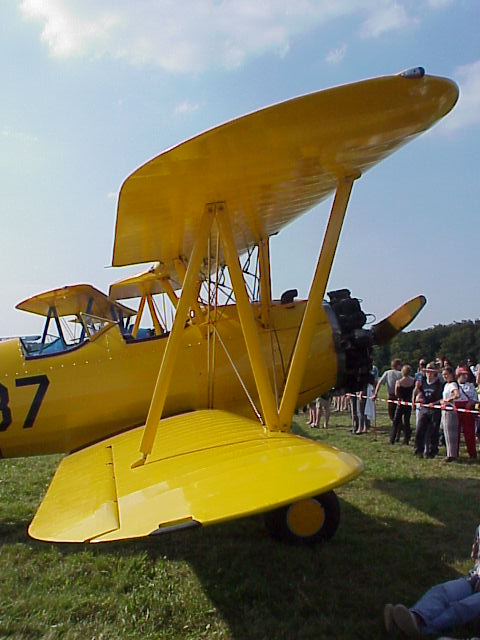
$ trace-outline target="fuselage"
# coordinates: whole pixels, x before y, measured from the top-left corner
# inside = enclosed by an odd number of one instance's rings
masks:
[[[116,325],[112,325],[94,340],[89,340],[70,350],[50,355],[27,356],[19,338],[0,343],[0,452],[3,458],[73,451],[145,422],[162,358],[169,334],[143,340],[128,340]],[[170,386],[164,411],[164,417],[204,408],[226,409],[245,416],[255,417],[255,411],[245,391],[245,386],[255,406],[261,410],[235,304],[218,309],[216,324],[217,336],[205,325],[188,324],[183,331],[181,347]],[[320,312],[297,404],[301,406],[335,386],[341,365],[342,354],[338,348],[338,323],[329,306],[325,304]],[[258,328],[263,352],[274,388],[281,394],[306,302],[272,305],[270,329]]]

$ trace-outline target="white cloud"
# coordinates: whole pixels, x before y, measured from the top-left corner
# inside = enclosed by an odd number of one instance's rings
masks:
[[[332,50],[326,55],[325,60],[328,63],[333,64],[337,64],[341,62],[345,56],[347,50],[347,46],[348,45],[344,44],[340,47]]]
[[[480,59],[475,62],[459,67],[455,71],[454,76],[460,87],[460,97],[457,105],[445,123],[445,127],[451,131],[470,126],[474,126],[480,124]]]
[[[405,28],[417,24],[417,19],[409,16],[404,6],[395,2],[387,2],[378,6],[377,10],[373,12],[364,22],[361,29],[362,37],[377,37],[386,32]]]
[[[192,103],[186,100],[177,105],[174,109],[174,114],[179,115],[191,113],[197,111],[200,105],[197,103]]]
[[[98,5],[90,0],[79,2],[72,0],[22,0],[20,7],[23,14],[27,17],[41,20],[44,24],[41,39],[47,43],[53,55],[64,56],[85,52],[92,43],[99,43],[107,38],[121,22],[121,13],[111,10],[99,9]]]
[[[249,58],[268,53],[284,56],[289,50],[290,42],[298,36],[343,16],[356,17],[359,31],[363,37],[376,37],[389,31],[408,28],[416,24],[415,11],[421,5],[413,0],[294,0],[162,0],[65,0],[20,0],[20,8],[24,18],[39,20],[42,24],[41,38],[54,56],[86,55],[95,57],[106,55],[125,60],[132,64],[152,64],[171,72],[198,72],[212,67],[237,68]],[[452,0],[425,0],[423,6],[435,8]],[[343,52],[342,48],[332,53],[329,62],[337,62]]]

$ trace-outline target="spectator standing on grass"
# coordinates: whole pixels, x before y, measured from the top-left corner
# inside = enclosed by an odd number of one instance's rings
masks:
[[[308,404],[309,417],[307,423],[308,425],[313,427],[315,425],[316,417],[316,402],[314,401]]]
[[[348,394],[350,408],[351,426],[351,432],[356,435],[359,431],[359,426],[360,422],[359,420],[358,411],[359,399],[357,393],[353,392]]]
[[[422,358],[419,361],[417,371],[415,374],[414,379],[415,377],[415,383],[417,380],[421,380],[421,379],[425,374],[426,360]]]
[[[420,382],[425,375],[426,361],[424,358],[420,358],[418,366],[417,371],[414,376],[415,382],[420,381]],[[415,408],[415,433],[417,428],[419,413],[419,408]],[[420,401],[417,397],[417,402],[421,402]],[[413,400],[413,394],[412,396],[412,402]]]
[[[439,431],[441,416],[441,410],[424,406],[419,408],[415,440],[415,455],[421,458],[425,457],[430,458],[434,458],[438,452]],[[438,370],[435,365],[435,362],[430,362],[427,366],[425,370],[426,375],[421,380],[416,382],[413,394],[413,402],[420,401],[421,396],[425,405],[437,403],[441,400],[442,396],[443,385],[438,378]]]
[[[403,425],[404,437],[404,444],[408,445],[410,440],[411,432],[410,421],[412,408],[410,404],[407,405],[399,404],[396,406],[390,439],[390,443],[393,445]],[[397,400],[405,402],[411,403],[415,382],[414,378],[410,375],[411,371],[410,365],[404,365],[401,370],[401,378],[396,382],[395,389],[395,396]]]
[[[375,420],[375,408],[371,398],[372,397],[373,389],[374,374],[370,372],[367,382],[363,388],[362,391],[357,394],[357,410],[358,410],[356,435],[368,433],[372,419]]]
[[[313,426],[320,429],[320,422],[323,414],[324,420],[323,428],[328,428],[330,412],[331,395],[329,391],[328,393],[316,398],[316,420]]]
[[[373,394],[372,399],[376,400],[380,388],[384,383],[387,388],[388,398],[390,402],[388,402],[388,415],[393,425],[396,406],[395,401],[396,398],[395,393],[395,387],[396,383],[402,376],[401,372],[402,364],[401,360],[398,358],[394,358],[391,363],[391,369],[384,372],[377,383]]]
[[[385,627],[388,633],[399,630],[409,637],[418,637],[424,635],[436,635],[454,627],[466,624],[480,617],[480,525],[475,533],[471,556],[474,560],[474,566],[467,576],[440,584],[435,586],[425,593],[415,605],[409,609],[402,604],[393,605],[388,603],[384,609],[384,619]]]
[[[445,367],[442,373],[445,383],[442,395],[442,407],[446,407],[442,411],[442,425],[445,439],[446,449],[446,456],[444,460],[447,464],[453,461],[457,458],[458,452],[459,433],[458,422],[458,414],[452,410],[455,405],[455,401],[459,398],[459,387],[455,378],[455,373],[452,367]]]
[[[459,388],[459,397],[455,404],[457,408],[473,409],[478,401],[478,394],[473,384],[468,381],[468,368],[465,366],[459,366],[456,371],[456,375]],[[477,458],[475,438],[475,419],[474,414],[462,412],[458,412],[459,432],[463,431],[468,454],[471,459]]]

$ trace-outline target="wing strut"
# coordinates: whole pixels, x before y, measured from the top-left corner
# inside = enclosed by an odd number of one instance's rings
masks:
[[[133,463],[132,468],[144,463],[148,454],[151,452],[157,428],[162,415],[170,382],[179,348],[184,327],[191,301],[197,285],[197,280],[204,254],[207,240],[214,217],[215,207],[209,204],[206,208],[199,226],[198,231],[183,282],[182,292],[177,305],[174,323],[164,353],[141,441],[140,450],[142,457],[139,461]]]
[[[265,237],[261,237],[258,243],[258,249],[260,273],[260,294],[261,314],[262,324],[264,328],[270,328],[270,310],[272,302],[271,289],[270,261],[269,240],[268,236]]]
[[[335,196],[311,288],[287,377],[279,411],[280,428],[285,431],[289,431],[305,369],[306,364],[311,345],[316,324],[321,307],[346,211],[354,180],[360,177],[359,173],[352,176],[347,176],[339,179]]]
[[[204,315],[198,303],[198,295],[201,284],[201,282],[197,284],[197,289],[194,294],[190,302],[190,306],[194,312],[194,316],[193,320],[196,325],[203,320]],[[186,272],[186,268],[184,262],[180,259],[176,259],[174,262],[175,269],[178,277],[181,283],[185,282],[184,281]]]
[[[230,224],[224,203],[217,203],[216,208],[216,219],[221,239],[223,250],[235,296],[239,318],[247,349],[266,425],[269,430],[278,430],[278,414],[276,402],[262,350],[255,320],[246,290],[245,284]]]
[[[177,305],[175,319],[162,361],[140,445],[141,459],[133,463],[132,468],[142,465],[152,450],[156,432],[162,415],[187,313],[198,286],[197,280],[211,226],[215,217],[236,300],[238,314],[266,426],[269,431],[289,431],[319,311],[321,307],[354,180],[358,178],[360,174],[339,179],[336,192],[310,292],[290,366],[279,410],[262,350],[255,318],[249,300],[225,203],[221,202],[208,205],[200,224],[183,282],[182,292]],[[263,245],[261,258],[264,276],[268,271],[268,246]],[[265,294],[268,300],[269,288],[267,283]]]
[[[163,289],[167,295],[173,306],[176,309],[178,302],[178,297],[177,297],[173,288],[168,278],[161,278],[160,281],[161,284]]]
[[[138,332],[143,313],[146,300],[146,296],[142,296],[137,313],[137,314],[131,336],[136,340]]]
[[[161,335],[164,332],[160,324],[158,317],[153,300],[152,294],[148,293],[150,294],[146,294],[147,303],[149,308],[149,310],[153,324],[154,324],[155,334],[157,336]]]

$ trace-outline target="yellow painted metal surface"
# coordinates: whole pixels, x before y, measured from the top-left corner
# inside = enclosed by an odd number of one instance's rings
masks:
[[[113,257],[113,265],[120,265],[159,260],[169,269],[172,261],[181,256],[189,257],[205,203],[226,202],[234,231],[235,244],[240,253],[263,237],[274,233],[335,191],[338,177],[364,172],[417,135],[430,127],[453,107],[458,97],[458,87],[450,80],[427,75],[423,78],[409,79],[398,76],[383,77],[334,88],[293,99],[228,122],[177,146],[153,159],[137,170],[124,182],[119,197]]]
[[[175,318],[171,333],[165,348],[148,413],[141,444],[141,451],[144,457],[151,452],[158,424],[163,414],[168,394],[170,390],[170,383],[181,349],[187,315],[196,286],[198,274],[200,267],[204,248],[213,220],[213,212],[207,208],[203,214],[201,231],[196,238],[191,258],[183,282],[182,293],[177,306]]]
[[[11,424],[4,430],[0,430],[0,452],[3,457],[22,456],[72,451],[119,432],[145,423],[156,379],[168,336],[141,341],[126,342],[117,326],[112,326],[93,342],[88,341],[68,352],[25,359],[19,341],[15,339],[0,343],[0,382],[8,397],[8,407],[11,413]],[[175,364],[163,415],[167,416],[208,407],[208,368],[207,343],[196,326],[188,326],[182,332],[179,354]],[[297,403],[298,407],[327,391],[335,384],[338,364],[331,327],[327,315],[322,308]],[[300,301],[290,305],[274,304],[271,311],[272,324],[275,328],[275,359],[272,358],[272,336],[270,330],[260,329],[260,342],[271,378],[274,370],[279,386],[284,384],[284,368],[289,362],[305,303]],[[222,347],[217,343],[214,381],[216,390],[213,408],[226,409],[238,414],[254,418],[254,413]],[[255,402],[259,406],[252,373],[235,306],[219,308],[218,332]],[[39,387],[35,382],[38,376],[46,376],[49,384],[32,426],[28,428],[23,427]],[[31,385],[19,386],[20,379],[31,380]],[[255,315],[260,315],[260,306],[254,306]]]
[[[289,430],[305,370],[319,311],[325,294],[328,279],[331,269],[353,183],[357,176],[351,176],[339,181],[331,212],[317,264],[300,330],[296,343],[279,409],[279,422],[282,430]]]
[[[84,540],[84,531],[88,530],[91,537],[118,529],[120,523],[118,515],[118,510],[112,451],[111,446],[97,446],[85,451],[65,457],[57,470],[41,509],[37,513],[29,529],[30,535],[51,540]],[[78,519],[78,506],[82,504],[82,520]]]
[[[87,311],[87,306],[91,300],[93,301],[88,312],[95,316],[111,318],[111,310],[112,306],[122,311],[125,317],[129,317],[135,315],[135,311],[111,299],[97,289],[90,285],[86,284],[79,285],[67,286],[39,294],[27,299],[16,305],[17,309],[26,311],[44,316],[48,315],[50,308],[55,307],[58,316],[74,315]]]
[[[204,410],[161,420],[156,441],[146,464],[131,470],[131,462],[138,449],[142,428],[130,431],[67,457],[62,463],[29,530],[30,535],[43,540],[75,542],[115,540],[149,535],[160,529],[172,528],[194,522],[207,525],[266,510],[333,489],[356,477],[364,467],[357,457],[298,436],[282,433],[268,433],[258,423],[224,411]],[[92,519],[92,503],[84,478],[98,478],[95,506],[97,513],[102,499],[110,510],[112,495],[108,461],[102,458],[105,448],[111,448],[118,510],[119,527],[111,530],[112,519],[106,519],[104,532],[100,533],[97,526],[102,519]],[[70,492],[72,498],[66,505],[61,499]]]
[[[273,430],[278,429],[278,416],[275,398],[264,355],[262,351],[259,335],[252,308],[250,304],[238,257],[235,251],[234,240],[227,213],[223,205],[217,205],[217,224],[220,230],[222,244],[233,288],[235,293],[238,312],[247,351],[259,395],[264,421],[268,429]]]
[[[287,513],[287,521],[288,527],[295,535],[306,538],[315,535],[321,528],[325,521],[325,514],[323,506],[316,500],[312,498],[308,498],[291,505]]]
[[[109,297],[116,300],[120,299],[124,300],[143,296],[149,294],[153,295],[162,293],[166,290],[161,281],[168,277],[168,273],[163,269],[161,265],[157,265],[146,271],[136,275],[116,282],[109,286]],[[181,288],[180,284],[176,279],[171,286],[174,290]]]

